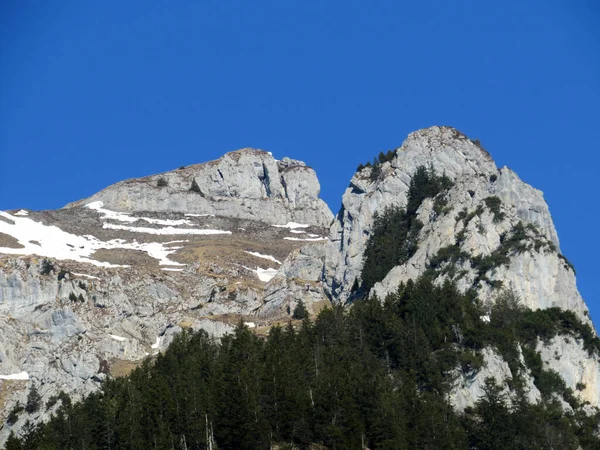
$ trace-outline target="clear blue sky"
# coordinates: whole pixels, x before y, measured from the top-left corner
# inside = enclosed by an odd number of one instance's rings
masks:
[[[114,182],[213,159],[230,150],[251,146],[272,151],[276,157],[288,156],[304,160],[316,169],[322,185],[322,196],[336,213],[342,193],[357,165],[370,159],[380,151],[398,147],[410,131],[436,124],[452,125],[484,144],[500,166],[508,165],[529,183],[544,191],[557,227],[563,251],[578,269],[578,284],[596,322],[600,325],[600,294],[598,275],[600,205],[598,187],[600,112],[600,2],[596,0],[446,1],[193,1],[75,1],[47,2],[14,0],[0,3],[0,208],[52,209],[89,195]]]

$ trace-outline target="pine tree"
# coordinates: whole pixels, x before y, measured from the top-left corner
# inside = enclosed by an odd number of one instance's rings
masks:
[[[303,301],[304,300],[299,300],[293,312],[293,319],[299,320],[303,320],[309,316],[308,310],[307,310]]]
[[[30,390],[28,394],[27,401],[25,407],[25,411],[29,414],[35,413],[39,409],[41,402],[41,397],[36,387],[35,383],[33,383]]]

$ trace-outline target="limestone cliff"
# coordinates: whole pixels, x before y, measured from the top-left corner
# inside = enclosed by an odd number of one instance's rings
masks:
[[[556,307],[576,312],[582,320],[589,323],[587,308],[577,289],[573,269],[561,253],[558,239],[548,207],[541,192],[521,181],[515,173],[506,167],[498,169],[489,154],[477,144],[453,128],[436,126],[412,133],[395,153],[393,160],[382,164],[378,178],[371,177],[372,167],[365,168],[354,175],[342,199],[342,209],[331,227],[325,267],[326,289],[332,298],[343,303],[352,299],[351,289],[360,278],[366,244],[372,230],[375,214],[381,214],[389,206],[406,206],[410,181],[418,166],[432,167],[438,174],[444,174],[452,180],[453,186],[436,197],[425,199],[417,211],[417,217],[424,224],[419,233],[417,250],[408,261],[391,269],[385,278],[374,286],[370,293],[383,298],[400,284],[428,272],[440,283],[450,278],[464,291],[473,288],[484,303],[493,302],[499,287],[512,288],[525,306],[532,309]],[[572,340],[556,350],[562,361],[557,365],[549,356],[556,343],[543,348],[542,355],[546,366],[558,371],[572,390],[585,385],[579,394],[581,398],[596,406],[600,405],[598,393],[599,362],[581,349],[581,344]],[[473,379],[463,381],[455,393],[454,401],[460,408],[473,403],[478,397],[483,378],[508,370],[489,348],[485,359],[494,370],[485,370]],[[490,261],[499,253],[508,253],[509,261],[482,269],[481,261],[488,257]],[[518,247],[513,249],[507,247],[509,241],[517,232],[523,239]],[[470,392],[467,386],[475,386]]]
[[[333,217],[327,205],[319,198],[320,185],[314,170],[301,161],[285,158],[278,161],[268,152],[252,149],[242,149],[225,155],[217,160],[139,179],[128,180],[112,185],[89,198],[67,205],[67,207],[79,206],[96,201],[102,201],[106,208],[122,212],[142,211],[195,213],[256,220],[274,224],[293,222],[305,223],[317,226],[329,226]]]

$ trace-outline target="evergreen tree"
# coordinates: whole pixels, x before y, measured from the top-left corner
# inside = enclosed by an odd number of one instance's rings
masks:
[[[309,317],[309,314],[303,301],[299,300],[293,312],[293,319],[300,320],[304,319]]]
[[[39,393],[35,383],[33,383],[29,392],[28,395],[25,407],[25,411],[29,414],[35,413],[39,409],[41,402],[41,397]]]

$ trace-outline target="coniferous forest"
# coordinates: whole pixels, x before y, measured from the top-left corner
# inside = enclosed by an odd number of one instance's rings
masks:
[[[583,404],[557,373],[544,367],[536,345],[558,335],[581,342],[590,355],[600,356],[600,342],[589,325],[582,323],[574,313],[556,308],[534,311],[523,308],[512,291],[499,289],[494,305],[481,305],[474,288],[462,294],[452,282],[436,283],[433,268],[418,280],[404,284],[386,298],[368,297],[361,286],[351,307],[334,306],[311,320],[303,309],[293,313],[299,320],[282,327],[272,327],[267,337],[259,337],[241,323],[233,333],[216,342],[204,332],[186,330],[175,338],[166,352],[146,361],[126,377],[107,379],[100,390],[75,403],[64,393],[42,408],[54,408],[52,420],[37,426],[26,425],[23,437],[10,436],[5,449],[133,449],[433,449],[600,449],[598,436],[599,412]],[[394,265],[415,250],[414,230],[421,228],[414,214],[424,197],[434,197],[449,187],[449,181],[421,167],[409,192],[407,209],[390,210],[379,217],[367,248],[364,277],[367,288],[382,278],[376,260]],[[451,389],[463,380],[474,377],[484,366],[483,348],[492,348],[508,363],[512,377],[498,384],[492,377],[485,380],[484,394],[473,406],[459,412],[451,405]],[[541,395],[540,401],[532,404],[526,400],[530,376]]]
[[[556,374],[535,363],[537,355],[530,350],[531,367],[524,367],[516,354],[517,343],[529,350],[539,334],[545,338],[560,333],[583,339],[584,325],[569,322],[577,319],[560,310],[535,312],[519,308],[508,293],[497,301],[488,323],[479,319],[483,313],[476,300],[457,291],[450,283],[437,287],[428,279],[405,285],[382,302],[376,298],[360,300],[349,312],[339,307],[325,310],[312,322],[305,318],[300,326],[273,327],[267,338],[260,338],[243,325],[217,343],[202,332],[185,331],[175,339],[166,352],[146,362],[126,377],[107,380],[101,390],[74,404],[64,395],[52,420],[28,431],[21,440],[11,437],[6,449],[254,449],[267,448],[396,449],[553,449],[600,448],[597,432],[598,416],[580,413],[578,401]],[[515,394],[509,396],[505,389],[490,379],[486,380],[485,395],[462,415],[452,409],[447,394],[458,377],[475,373],[483,364],[478,350],[487,345],[495,346],[513,365],[513,374],[531,372],[543,396],[541,403],[531,405],[525,399],[524,385],[517,375],[510,381]],[[575,412],[564,414],[561,402],[570,402]]]

